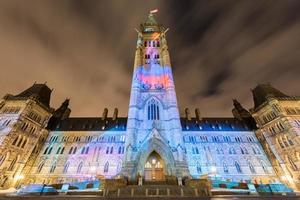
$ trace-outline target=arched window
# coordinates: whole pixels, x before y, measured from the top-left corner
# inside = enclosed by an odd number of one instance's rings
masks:
[[[50,147],[47,147],[44,152],[44,154],[47,154],[47,152],[49,148]]]
[[[243,149],[245,153],[245,154],[249,154],[247,148],[245,146]]]
[[[236,154],[236,152],[234,148],[232,146],[229,150],[229,154]]]
[[[59,147],[56,153],[57,154],[59,154],[61,149],[61,147]]]
[[[88,154],[89,150],[89,147],[87,147],[85,153],[86,154]]]
[[[158,101],[154,100],[156,99],[151,99],[148,103],[148,120],[159,120],[160,118],[159,109],[159,105]]]
[[[51,154],[53,147],[51,147],[48,152],[48,155]]]
[[[290,145],[294,145],[294,144],[290,138],[290,137],[287,136],[287,139]]]
[[[257,154],[261,154],[261,152],[258,146],[256,149]]]
[[[75,154],[77,150],[77,147],[75,147],[73,151],[73,154]]]
[[[17,161],[17,158],[15,158],[10,164],[9,168],[6,170],[11,171],[14,169],[14,168]]]
[[[242,155],[243,154],[245,154],[244,149],[243,151],[242,147],[240,147]]]
[[[224,173],[229,173],[228,166],[226,162],[223,162],[223,169]]]
[[[81,154],[84,154],[85,152],[85,147],[83,147],[81,151]]]
[[[19,138],[19,137],[20,136],[16,137],[12,144],[13,145],[15,145]]]
[[[107,173],[109,170],[109,162],[106,162],[104,168],[104,173]]]
[[[199,174],[203,173],[202,172],[201,166],[198,162],[197,164],[197,168],[196,166],[197,172]]]
[[[61,150],[60,154],[63,154],[65,149],[65,148],[64,146]]]
[[[20,146],[23,140],[23,137],[19,137],[21,138],[18,143],[17,146],[17,147],[21,147]]]
[[[44,161],[42,162],[38,165],[37,172],[38,173],[40,173],[41,172],[43,167],[45,163]]]
[[[70,163],[68,161],[64,166],[63,173],[67,173],[68,171],[68,170]]]
[[[117,166],[117,171],[118,173],[121,172],[122,167],[122,163],[120,161]]]
[[[199,154],[199,151],[197,147],[195,147],[195,153],[198,154]]]
[[[1,156],[0,157],[0,166],[3,164],[6,158],[6,157],[7,156],[3,155]]]
[[[73,150],[73,147],[71,147],[69,151],[69,154],[72,154]]]
[[[82,163],[81,161],[77,168],[77,174],[81,173],[83,165],[83,161]]]
[[[27,142],[27,138],[25,141],[24,139],[23,145],[22,143],[21,148],[24,148]]]
[[[114,153],[113,152],[113,145],[110,149],[110,154]]]
[[[298,169],[297,165],[294,163],[293,159],[289,156],[288,155],[288,160],[292,169],[295,171],[299,170]]]
[[[269,172],[265,163],[263,163],[265,162],[261,160],[260,162],[263,169],[265,173],[269,173]]]
[[[118,149],[118,154],[121,154],[122,153],[122,149],[121,145]]]
[[[249,162],[248,163],[249,168],[251,172],[252,173],[254,173],[252,174],[256,173],[254,166]]]
[[[252,147],[253,153],[256,154],[257,154],[257,153],[254,147]]]
[[[242,173],[242,171],[239,163],[237,162],[235,162],[235,166],[238,173]]]
[[[54,162],[51,167],[49,173],[53,173],[55,171],[56,167],[56,162]]]
[[[109,147],[107,147],[106,152],[107,155],[109,152]]]

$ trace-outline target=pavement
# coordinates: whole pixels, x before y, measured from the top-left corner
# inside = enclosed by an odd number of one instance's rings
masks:
[[[223,196],[221,195],[210,197],[144,197],[122,198],[123,197],[115,198],[108,198],[94,195],[55,195],[51,196],[0,196],[0,200],[80,200],[97,199],[104,200],[108,199],[131,200],[167,200],[171,199],[178,200],[188,200],[186,199],[199,200],[241,200],[287,200],[289,199],[294,200],[300,200],[300,196],[274,196],[276,195],[270,196],[252,196],[246,195],[242,196],[230,195]]]

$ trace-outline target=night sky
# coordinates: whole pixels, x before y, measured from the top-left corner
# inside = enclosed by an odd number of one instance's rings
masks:
[[[118,107],[122,116],[127,115],[137,33],[133,29],[145,20],[150,10],[157,8],[156,20],[170,29],[167,35],[179,107],[181,111],[186,107],[192,108],[199,107],[203,116],[231,116],[232,98],[236,98],[247,108],[251,108],[253,103],[250,89],[255,87],[258,83],[270,83],[287,94],[300,96],[300,0],[293,0],[247,0],[239,1],[222,0],[196,1],[180,0],[176,1],[166,0],[109,0],[105,1],[29,0],[0,0],[0,96],[10,93],[15,95],[30,86],[36,81],[42,83],[46,82],[49,87],[54,89],[50,105],[57,108],[66,97],[71,99],[72,116],[101,116],[104,108],[109,108],[111,116],[113,107]]]

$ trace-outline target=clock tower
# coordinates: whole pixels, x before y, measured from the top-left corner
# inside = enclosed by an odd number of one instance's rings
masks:
[[[182,129],[178,109],[175,89],[166,36],[167,29],[157,23],[154,17],[154,13],[150,13],[145,23],[142,23],[139,30],[136,29],[138,36],[135,54],[134,68],[130,98],[127,127],[126,138],[125,144],[126,148],[122,171],[124,176],[133,179],[138,175],[144,177],[144,179],[151,181],[163,180],[169,176],[184,177],[189,176],[188,166],[186,159],[186,151],[183,140]]]

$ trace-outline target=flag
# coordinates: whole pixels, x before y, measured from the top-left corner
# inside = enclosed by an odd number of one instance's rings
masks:
[[[150,11],[151,14],[159,12],[158,11],[158,9],[155,9]]]

